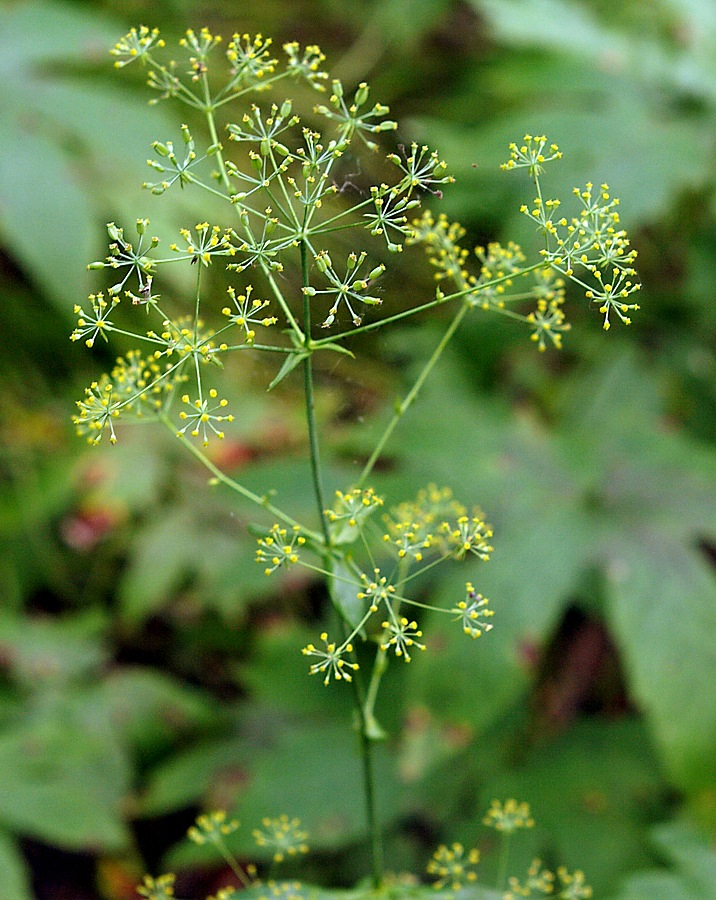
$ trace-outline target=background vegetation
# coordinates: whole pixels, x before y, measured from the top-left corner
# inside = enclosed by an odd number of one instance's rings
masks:
[[[394,736],[385,747],[380,805],[390,837],[388,867],[420,872],[438,841],[481,842],[480,817],[494,796],[528,800],[539,826],[515,849],[514,870],[538,852],[547,863],[584,868],[598,898],[716,898],[716,628],[716,314],[712,271],[716,255],[716,10],[710,0],[269,0],[258,4],[165,0],[152,5],[152,20],[168,38],[205,24],[218,33],[257,32],[323,46],[334,73],[350,85],[364,79],[401,124],[400,139],[434,145],[457,178],[438,208],[463,222],[471,241],[535,239],[518,215],[520,185],[498,172],[509,142],[527,132],[547,134],[566,154],[548,174],[551,195],[562,196],[589,177],[610,183],[635,246],[644,288],[634,325],[604,334],[594,310],[574,311],[565,351],[540,354],[510,322],[475,317],[461,330],[456,350],[396,433],[375,486],[393,496],[409,496],[428,480],[451,486],[484,508],[496,531],[494,560],[473,579],[496,608],[496,630],[474,648],[430,623],[430,650],[397,674],[381,719]],[[18,2],[0,5],[0,328],[5,336],[0,361],[0,897],[123,900],[145,870],[180,869],[182,897],[217,889],[227,878],[181,840],[199,810],[225,806],[246,823],[233,847],[256,858],[244,835],[265,815],[297,814],[311,834],[312,853],[299,875],[336,887],[355,883],[368,869],[347,698],[307,676],[299,649],[319,628],[326,606],[317,585],[294,575],[268,582],[256,565],[245,513],[229,496],[207,490],[205,474],[170,441],[150,428],[125,432],[119,445],[89,450],[68,424],[81,390],[123,347],[85,352],[69,342],[73,305],[94,288],[85,264],[104,255],[107,221],[129,226],[144,214],[161,234],[208,217],[190,193],[160,202],[140,189],[150,142],[175,132],[165,109],[147,108],[139,70],[119,81],[106,51],[130,27],[146,20],[145,4]],[[440,311],[415,326],[362,346],[363,360],[331,359],[319,382],[337,487],[346,485],[422,347],[432,345]],[[261,493],[271,483],[297,511],[308,502],[300,396],[288,379],[275,394],[257,389],[265,373],[253,368],[234,374],[243,414],[215,457]],[[431,272],[412,263],[385,280],[385,306],[395,308],[431,290]],[[448,577],[425,587],[440,596],[456,586]],[[359,170],[341,188],[360,191]]]

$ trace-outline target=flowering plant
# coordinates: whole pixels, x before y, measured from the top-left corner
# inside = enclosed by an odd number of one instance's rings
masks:
[[[144,185],[154,196],[182,188],[206,191],[225,203],[226,219],[183,228],[165,256],[145,217],[136,220],[136,239],[110,222],[108,256],[89,267],[110,272],[113,283],[75,308],[78,322],[71,338],[90,347],[116,333],[140,342],[86,389],[73,421],[91,444],[118,441],[121,421],[156,421],[171,431],[217,481],[274,517],[274,524],[258,537],[256,559],[267,574],[299,565],[324,577],[335,614],[334,628],[302,648],[310,674],[351,685],[363,758],[367,819],[371,837],[374,888],[385,882],[373,784],[372,747],[384,734],[375,714],[376,700],[391,657],[406,663],[427,646],[418,619],[427,605],[411,592],[418,575],[439,564],[472,556],[486,562],[492,551],[492,530],[480,509],[456,499],[449,488],[429,485],[414,497],[391,506],[368,484],[397,423],[410,408],[465,317],[489,311],[524,325],[540,351],[559,346],[569,329],[564,310],[567,282],[576,284],[590,303],[597,303],[607,330],[615,319],[629,325],[639,285],[633,265],[635,258],[607,185],[575,189],[577,207],[570,219],[560,213],[560,201],[542,196],[543,166],[561,156],[559,148],[541,135],[510,146],[504,170],[527,169],[536,194],[522,209],[544,236],[540,257],[529,263],[518,245],[492,243],[469,254],[460,225],[421,207],[453,181],[445,162],[430,148],[413,144],[386,155],[393,178],[370,186],[350,202],[335,180],[346,153],[377,152],[382,134],[398,129],[385,105],[372,102],[365,82],[350,92],[323,69],[324,56],[318,47],[286,43],[281,63],[264,36],[234,35],[221,55],[221,38],[206,30],[188,32],[181,42],[187,62],[162,61],[164,44],[157,31],[142,27],[129,32],[112,50],[118,69],[136,61],[148,66],[148,84],[156,93],[152,102],[177,101],[204,115],[209,137],[204,143],[183,123],[180,143],[155,141],[149,165],[157,179]],[[329,498],[326,491],[314,386],[314,355],[321,353],[351,354],[345,341],[437,307],[451,307],[454,312],[444,333],[366,459],[358,479]],[[207,449],[241,415],[219,391],[223,362],[231,354],[248,352],[278,359],[272,389],[296,370],[302,371],[310,471],[317,523],[297,521],[266,493],[258,494],[220,469]],[[422,246],[435,270],[436,293],[418,304],[381,317],[380,283],[393,255]],[[491,631],[493,609],[469,581],[462,594],[443,610],[469,638],[477,638]],[[195,269],[191,314],[175,314],[162,288],[162,271],[171,264]],[[441,886],[459,887],[478,853],[440,847],[428,869]],[[275,843],[281,855],[304,851],[306,837],[295,820],[281,819],[256,832],[259,844]],[[269,102],[273,89],[298,81],[325,98],[303,124],[289,98]],[[222,263],[237,281],[220,301],[214,296],[206,270]],[[223,819],[202,817],[190,836],[200,843],[229,832]],[[508,833],[507,819],[527,825],[530,815],[497,806],[488,815],[488,823]],[[119,305],[135,307],[145,325],[131,333],[118,323]],[[146,879],[144,897],[172,896],[173,881]],[[336,233],[350,232],[352,249],[344,259],[331,247]],[[533,882],[554,886],[538,865]],[[584,880],[564,874],[564,890]],[[221,132],[219,117],[230,115]]]

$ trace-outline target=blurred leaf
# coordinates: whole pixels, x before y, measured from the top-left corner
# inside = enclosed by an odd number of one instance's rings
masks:
[[[30,881],[30,875],[22,855],[14,840],[4,831],[0,829],[0,872],[2,876],[0,883],[0,900],[32,900],[33,896]]]
[[[635,77],[716,100],[716,69],[713,52],[716,41],[716,12],[708,0],[663,0],[653,3],[647,12],[640,3],[622,4],[620,12],[627,12],[618,18],[608,4],[601,13],[573,0],[471,0],[472,4],[488,21],[495,37],[513,45],[529,45],[577,56],[582,64],[587,60],[605,67],[628,71]]]
[[[139,668],[125,669],[113,671],[103,681],[100,689],[114,726],[122,741],[134,750],[139,750],[145,753],[156,753],[167,748],[178,736],[184,736],[188,733],[209,728],[217,721],[219,711],[217,704],[199,690],[180,683],[164,672]]]
[[[572,870],[583,869],[596,896],[605,896],[618,875],[649,864],[652,858],[643,826],[657,811],[660,781],[658,771],[643,724],[635,719],[607,722],[595,719],[574,724],[569,731],[543,744],[527,748],[521,762],[491,779],[489,785],[480,792],[480,809],[487,810],[493,798],[514,797],[529,804],[537,826],[511,843],[510,870],[526,869],[534,855],[550,858]]]
[[[164,110],[151,109],[131,98],[113,83],[104,84],[101,78],[88,79],[82,66],[104,64],[107,77],[112,74],[108,52],[125,28],[93,9],[39,0],[0,7],[0,65],[4,87],[0,102],[0,172],[0,239],[50,300],[69,319],[74,305],[94,287],[86,268],[88,262],[102,255],[98,213],[105,217],[108,204],[120,223],[124,214],[129,222],[148,212],[161,236],[173,237],[179,226],[179,215],[195,220],[198,196],[193,193],[189,201],[177,194],[158,207],[148,195],[140,199],[145,162],[152,141],[158,137],[168,138],[175,125]],[[171,266],[169,280],[184,283],[190,272]],[[211,198],[201,200],[201,215],[207,216],[213,205]],[[102,126],[110,122],[122,122],[121,130]],[[140,201],[144,211],[135,208]]]
[[[55,690],[62,687],[67,682],[95,672],[106,659],[107,653],[102,641],[106,627],[106,619],[100,610],[92,610],[84,614],[62,618],[38,618],[21,617],[0,611],[0,646],[2,655],[15,678],[32,687],[51,685]]]
[[[348,719],[352,708],[352,694],[343,684],[324,685],[322,677],[309,677],[307,659],[299,652],[308,642],[316,640],[316,628],[310,629],[285,620],[278,620],[259,631],[255,636],[250,658],[240,665],[239,674],[242,685],[248,690],[253,701],[268,708],[277,707],[295,715],[314,715],[322,713],[328,704],[336,715]]]
[[[355,572],[342,561],[336,561],[331,566],[332,577],[329,582],[332,602],[336,608],[340,610],[343,617],[353,628],[359,623],[364,613],[363,602],[356,597],[360,590],[356,583]],[[342,530],[336,529],[335,540],[338,545],[346,539],[346,532],[353,530],[350,525],[342,525]],[[357,531],[352,540],[358,537]]]
[[[649,531],[643,528],[632,533],[630,541],[624,536],[612,547],[609,571],[610,614],[616,639],[623,653],[633,693],[649,718],[673,776],[682,787],[692,790],[716,789],[716,695],[702,686],[713,683],[716,672],[716,653],[713,636],[716,631],[716,585],[713,573],[696,553],[675,543],[670,531]]]
[[[123,616],[129,623],[137,623],[158,611],[171,597],[190,573],[194,546],[194,529],[191,515],[188,511],[180,509],[172,511],[162,511],[136,535],[131,565],[121,582],[119,596]]]
[[[3,124],[0,135],[0,232],[2,239],[40,285],[50,299],[69,316],[74,303],[88,291],[89,283],[86,262],[93,254],[96,244],[89,185],[85,185],[67,146],[67,136],[72,134],[72,116],[63,120],[36,108],[35,95],[44,77],[40,64],[63,58],[75,62],[85,58],[102,44],[109,45],[111,33],[96,16],[71,7],[39,2],[11,5],[0,10],[1,60],[4,88],[0,102],[0,114]]]
[[[711,900],[716,897],[716,854],[705,838],[685,823],[675,822],[657,826],[652,832],[653,840],[668,861],[675,865],[676,872],[659,869],[633,874],[625,879],[619,892],[614,895],[614,900],[670,900],[677,897],[681,900]]]
[[[195,805],[203,798],[208,796],[216,779],[225,773],[242,773],[253,751],[244,738],[232,737],[198,744],[190,749],[175,753],[152,771],[145,791],[140,799],[140,814],[148,817],[161,815]]]
[[[689,791],[711,786],[716,768],[716,693],[703,688],[716,680],[716,658],[710,637],[716,632],[716,586],[705,560],[694,551],[697,542],[715,534],[716,463],[712,453],[663,430],[658,383],[633,355],[606,353],[602,368],[572,382],[563,429],[551,437],[530,419],[509,418],[499,406],[472,396],[457,368],[445,359],[441,372],[422,394],[411,421],[396,428],[392,447],[410,475],[454,486],[459,499],[479,501],[495,528],[495,551],[489,564],[466,564],[460,574],[446,569],[433,598],[449,610],[461,597],[466,579],[493,602],[495,629],[471,646],[445,615],[429,614],[425,629],[431,649],[414,660],[409,675],[416,694],[453,721],[467,721],[480,731],[510,707],[531,676],[530,666],[580,586],[580,578],[596,564],[609,578],[608,618],[630,674],[633,696],[642,706],[674,778]],[[473,437],[474,454],[465,454],[465,428]]]
[[[245,823],[258,825],[265,816],[274,817],[284,813],[298,817],[309,834],[309,845],[317,851],[340,848],[365,837],[366,826],[361,781],[361,765],[356,734],[346,721],[326,723],[319,720],[305,720],[300,726],[276,727],[260,742],[260,752],[243,753],[242,778],[234,782],[235,800],[232,813]],[[393,765],[382,745],[375,745],[375,761],[380,815],[385,823],[393,821],[399,810],[400,792]],[[249,826],[231,835],[228,840],[233,852],[262,860],[269,851],[256,847]],[[166,864],[179,867],[183,861],[195,855],[193,846],[187,843],[173,851]],[[220,783],[213,791],[223,791]],[[209,807],[216,807],[216,796]]]
[[[502,900],[504,893],[479,885],[473,885],[456,890],[435,890],[433,886],[415,884],[411,877],[403,885],[398,877],[388,888],[393,896],[406,900],[468,900]],[[361,887],[354,889],[327,889],[300,883],[301,895],[310,900],[370,900],[375,897],[375,890],[371,887]],[[258,900],[265,895],[265,887],[259,886],[247,889],[243,895],[249,900]],[[296,882],[284,883],[277,880],[276,887],[277,892],[284,889],[297,890]]]
[[[705,900],[716,898],[716,853],[712,844],[707,841],[706,837],[684,822],[674,822],[658,826],[653,833],[654,841],[665,855],[676,863],[695,889],[701,892],[700,896]]]
[[[32,719],[0,734],[0,771],[4,772],[0,793],[0,821],[15,831],[70,850],[93,849],[120,850],[128,846],[128,837],[123,820],[122,806],[129,784],[129,766],[115,738],[111,723],[103,710],[79,697],[67,695],[64,701],[42,707]]]

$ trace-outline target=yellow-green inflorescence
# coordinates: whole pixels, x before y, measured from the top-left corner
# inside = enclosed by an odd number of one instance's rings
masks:
[[[447,887],[456,891],[469,884],[473,883],[478,879],[475,869],[481,857],[477,849],[466,850],[462,844],[455,842],[449,847],[445,845],[440,845],[434,854],[427,867],[427,873],[435,877],[434,887],[438,890]]]
[[[424,650],[423,633],[417,619],[406,614],[402,607],[426,608],[451,615],[466,635],[476,638],[492,630],[490,602],[467,583],[464,596],[449,609],[436,609],[406,596],[405,587],[416,574],[446,560],[461,560],[469,554],[484,562],[490,558],[492,530],[478,510],[469,511],[454,498],[450,490],[432,485],[419,491],[414,501],[404,502],[384,514],[380,524],[374,521],[374,513],[384,507],[384,499],[371,488],[336,491],[334,505],[325,511],[329,536],[343,561],[336,577],[340,579],[344,596],[354,596],[358,614],[345,624],[349,626],[345,637],[339,641],[325,632],[320,635],[321,645],[310,643],[301,652],[311,659],[309,673],[322,675],[326,685],[332,680],[350,682],[359,666],[354,657],[354,643],[359,640],[375,640],[382,655],[390,651],[405,662],[411,662],[413,650]],[[303,532],[299,525],[287,526],[275,523],[265,536],[259,538],[256,559],[267,575],[295,564],[317,571],[324,571],[307,561],[304,551],[320,557],[326,551],[317,535]],[[365,555],[373,564],[364,569],[356,560]]]

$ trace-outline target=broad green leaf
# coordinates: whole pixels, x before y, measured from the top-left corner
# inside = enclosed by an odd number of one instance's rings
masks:
[[[139,622],[159,610],[171,597],[192,570],[192,555],[194,534],[193,521],[188,511],[180,509],[161,513],[147,526],[139,532],[135,540],[135,548],[130,566],[119,587],[119,597],[124,618],[131,623]]]
[[[383,890],[390,893],[391,897],[402,900],[503,900],[504,893],[479,885],[472,885],[456,890],[436,890],[431,886],[414,884],[414,877],[407,877],[403,885],[399,878]],[[374,900],[377,892],[369,886],[352,889],[327,889],[308,884],[278,881],[275,888],[278,893],[283,890],[300,891],[300,896],[310,900]],[[248,900],[260,900],[265,894],[265,886],[258,886],[247,889],[244,895]]]
[[[69,157],[48,135],[49,126],[36,122],[34,130],[25,122],[14,122],[0,104],[0,114],[5,122],[0,132],[0,170],[4,173],[0,185],[0,237],[21,264],[25,266],[46,294],[69,319],[74,305],[86,295],[90,287],[89,275],[84,266],[77,264],[83,259],[88,260],[96,254],[97,242],[88,197],[80,184]]]
[[[674,822],[658,826],[654,829],[653,836],[655,842],[666,856],[674,861],[702,900],[714,900],[716,896],[716,852],[705,834],[700,834],[691,826],[684,822]]]
[[[3,37],[3,51],[0,62],[3,79],[23,76],[26,66],[68,60],[88,62],[107,58],[108,49],[122,35],[116,31],[120,26],[111,22],[95,9],[91,11],[65,4],[32,0],[28,2],[6,5],[0,11],[0,32]]]
[[[625,878],[618,891],[614,896],[614,900],[670,900],[677,897],[681,900],[711,900],[716,897],[716,854],[705,838],[685,823],[675,822],[657,826],[652,833],[654,841],[666,859],[676,867],[676,872],[662,868],[637,873]]]
[[[716,582],[705,560],[693,550],[674,542],[668,530],[651,533],[641,528],[612,546],[608,570],[609,614],[615,637],[624,657],[632,691],[648,717],[672,775],[685,789],[696,790],[716,786],[716,693],[706,688],[716,677],[716,649],[713,639],[716,628]]]
[[[165,672],[137,667],[117,669],[102,680],[99,691],[123,742],[133,750],[152,755],[171,746],[178,737],[185,739],[188,734],[210,728],[219,718],[218,705],[198,689],[178,682]]]
[[[249,743],[242,738],[225,738],[220,740],[202,742],[188,750],[175,753],[151,772],[145,790],[139,799],[139,814],[147,817],[163,815],[196,805],[209,806],[208,797],[218,797],[217,783],[224,781],[228,788],[233,784],[239,785],[246,777],[246,770],[253,752]],[[223,808],[231,801],[230,796],[214,804]]]
[[[472,4],[487,20],[494,37],[512,45],[532,46],[577,56],[583,65],[587,59],[595,66],[609,60],[613,68],[627,70],[635,77],[661,86],[665,83],[673,90],[687,92],[713,101],[716,97],[716,68],[713,57],[713,49],[716,42],[716,14],[712,5],[702,0],[667,0],[652,5],[646,17],[633,16],[631,23],[627,14],[620,20],[612,13],[611,18],[605,8],[600,17],[599,10],[568,0],[471,0]],[[676,28],[694,36],[688,41],[678,40]]]
[[[71,850],[94,849],[117,851],[128,847],[128,837],[123,819],[123,802],[129,786],[129,765],[116,740],[105,711],[77,696],[42,709],[30,720],[0,734],[0,771],[4,772],[0,791],[0,822],[15,831]]]
[[[0,828],[0,872],[2,876],[0,883],[0,899],[5,900],[32,900],[33,896],[30,880],[30,873],[18,846],[8,833]]]
[[[643,826],[645,814],[658,815],[660,782],[657,765],[644,727],[636,718],[608,721],[596,717],[575,723],[564,733],[522,749],[520,762],[494,776],[480,789],[478,810],[487,810],[493,798],[504,800],[509,797],[528,802],[536,827],[513,837],[510,850],[510,871],[517,875],[528,867],[533,856],[547,856],[570,870],[583,869],[596,897],[609,896],[608,891],[622,874],[650,864],[653,858]],[[485,879],[496,860],[486,859]]]
[[[702,892],[695,892],[684,877],[664,870],[656,870],[631,875],[625,879],[617,893],[610,896],[610,900],[673,900],[677,898],[681,900],[706,900]]]
[[[320,714],[330,709],[337,715],[349,717],[353,700],[352,693],[344,683],[324,685],[322,677],[309,675],[309,661],[300,651],[310,642],[316,643],[318,627],[311,629],[285,619],[280,619],[269,623],[255,634],[250,657],[241,663],[237,673],[242,687],[248,691],[253,702],[268,708],[278,708],[285,711],[306,716]]]
[[[106,630],[106,619],[100,610],[92,610],[81,615],[51,618],[38,618],[22,617],[6,612],[0,612],[0,641],[10,661],[10,672],[15,679],[35,689],[50,687],[56,689],[73,680],[95,673],[106,659],[107,653],[102,641]]]
[[[355,570],[342,561],[335,561],[332,565],[331,569],[333,576],[329,582],[332,603],[341,613],[345,620],[353,627],[359,623],[365,612],[365,602],[358,599],[357,595],[361,589],[361,585],[356,579]]]
[[[274,817],[284,813],[297,817],[308,832],[310,846],[317,851],[337,849],[364,838],[366,829],[358,741],[349,721],[323,722],[309,719],[299,727],[289,728],[268,718],[269,732],[264,736],[259,752],[252,752],[234,784],[235,800],[230,813],[248,826],[232,834],[228,840],[234,852],[260,859],[268,851],[256,847],[250,831],[265,817]],[[384,824],[393,821],[400,808],[400,788],[393,765],[383,745],[376,745],[375,761],[378,790],[377,804]],[[172,852],[168,864],[173,866],[195,856],[194,848],[187,844]],[[214,798],[218,789],[228,794],[233,782],[227,780],[213,789]]]

